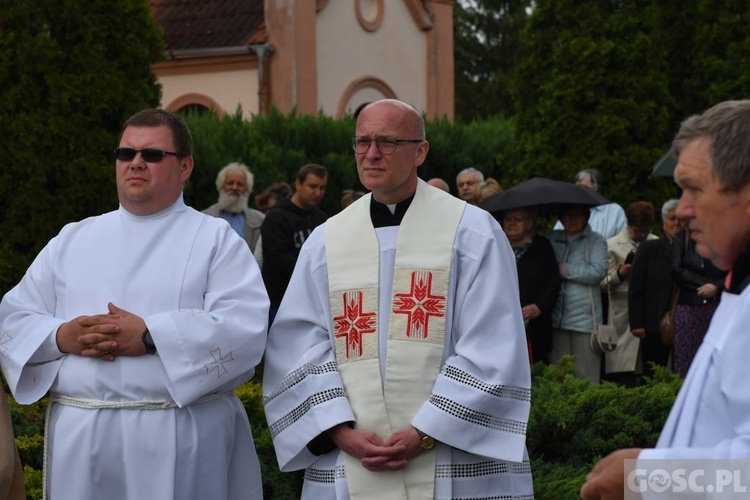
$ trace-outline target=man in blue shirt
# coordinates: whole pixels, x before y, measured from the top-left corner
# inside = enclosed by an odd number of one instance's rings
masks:
[[[216,181],[216,185],[219,196],[219,201],[202,212],[215,217],[220,217],[226,220],[230,225],[246,242],[251,250],[256,256],[256,261],[261,252],[255,252],[259,245],[260,229],[265,216],[261,211],[248,208],[248,200],[253,187],[254,176],[246,165],[238,163],[230,163],[219,171]]]

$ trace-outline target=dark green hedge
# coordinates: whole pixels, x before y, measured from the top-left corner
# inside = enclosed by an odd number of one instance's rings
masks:
[[[363,189],[358,179],[353,153],[349,140],[354,135],[355,123],[351,116],[337,121],[322,114],[315,116],[292,114],[284,115],[273,108],[266,116],[256,116],[250,121],[242,119],[241,111],[221,119],[212,113],[192,114],[186,117],[194,138],[196,167],[186,191],[186,202],[198,210],[216,202],[215,177],[219,170],[228,163],[237,161],[248,165],[255,176],[254,193],[259,193],[266,187],[278,181],[284,181],[293,186],[297,170],[307,163],[323,164],[329,171],[328,188],[321,206],[330,216],[340,211],[341,192],[346,189]],[[419,170],[421,178],[442,177],[449,183],[455,195],[455,177],[461,169],[472,166],[482,171],[488,176],[502,177],[503,171],[500,159],[513,144],[512,125],[506,120],[496,118],[468,124],[453,123],[446,120],[431,121],[426,124],[426,134],[431,146],[426,162]]]

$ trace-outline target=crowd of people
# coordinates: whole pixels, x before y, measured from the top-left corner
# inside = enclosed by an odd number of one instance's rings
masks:
[[[616,203],[559,206],[559,219],[550,232],[538,232],[539,206],[529,206],[493,214],[500,223],[516,254],[521,298],[531,361],[555,361],[568,354],[575,356],[578,375],[596,383],[603,379],[633,386],[652,372],[652,363],[671,367],[683,378],[701,342],[717,304],[723,276],[710,262],[700,257],[682,232],[675,236],[679,223],[673,208],[664,223],[660,257],[670,252],[669,260],[659,259],[650,266],[642,259],[635,260],[641,243],[658,239],[652,232],[655,221],[654,206],[649,202],[638,200],[624,209]],[[305,185],[311,164],[301,168],[293,190],[284,182],[277,182],[255,197],[256,204],[261,203],[262,212],[248,207],[248,199],[253,187],[253,175],[245,164],[232,163],[221,169],[216,181],[220,201],[203,211],[210,215],[224,218],[247,243],[259,264],[271,301],[270,318],[272,322],[284,295],[302,245],[316,227],[328,218],[318,207],[323,195],[327,173],[320,165],[312,178],[314,186],[322,185],[314,197],[307,196]],[[470,204],[480,206],[489,197],[502,192],[501,184],[475,168],[465,168],[456,175],[456,196]],[[618,344],[615,350],[602,355],[590,350],[589,339],[594,324],[611,323],[617,330]],[[682,291],[676,304],[676,337],[673,347],[662,343],[659,334],[659,318],[671,305],[667,299],[673,295],[675,286]],[[603,175],[596,168],[577,172],[572,182],[600,191],[603,184]],[[365,191],[346,189],[341,196],[341,210],[365,195]],[[443,179],[433,178],[426,183],[450,194],[450,186]],[[630,327],[634,317],[641,318],[650,317],[650,335],[646,338],[643,320],[638,318],[636,332]],[[680,242],[678,251],[672,252],[674,237]],[[649,292],[656,301],[644,299],[650,281]],[[632,293],[628,290],[634,280],[637,286]],[[263,220],[275,204],[268,221]]]
[[[281,471],[306,469],[302,498],[385,498],[534,498],[525,437],[530,405],[530,364],[575,356],[576,375],[597,384],[603,379],[633,387],[657,365],[671,366],[685,381],[658,445],[652,450],[619,450],[597,464],[580,492],[584,498],[622,497],[624,459],[748,456],[744,393],[733,381],[745,372],[744,337],[734,334],[744,322],[750,239],[750,166],[743,134],[750,132],[750,101],[725,102],[684,122],[672,146],[679,160],[674,174],[683,196],[661,204],[662,238],[652,234],[657,218],[653,203],[525,205],[491,213],[481,208],[489,197],[502,196],[502,184],[471,167],[457,173],[454,197],[444,179],[421,180],[417,173],[430,150],[421,113],[402,101],[386,99],[367,104],[358,112],[352,146],[362,190],[344,191],[340,212],[331,217],[320,209],[330,173],[321,164],[302,165],[291,186],[283,181],[270,185],[250,202],[255,177],[248,166],[230,162],[216,177],[218,201],[200,213],[184,204],[182,191],[194,168],[191,133],[180,116],[161,110],[143,110],[126,120],[115,153],[118,210],[68,225],[41,251],[19,284],[0,302],[0,364],[14,398],[24,405],[50,394],[44,487],[51,498],[262,498],[260,470],[246,413],[232,390],[249,380],[264,355],[263,402]],[[6,406],[0,404],[0,493],[21,499],[23,487]],[[613,351],[602,354],[591,347],[591,332],[601,323],[613,324],[618,339]],[[604,184],[601,172],[587,168],[576,175],[572,182],[598,192]],[[660,333],[661,318],[673,308],[673,346]],[[552,214],[560,220],[546,232],[539,220]]]

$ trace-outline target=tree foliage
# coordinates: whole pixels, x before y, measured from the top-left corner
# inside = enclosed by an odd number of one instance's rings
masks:
[[[454,20],[455,98],[457,119],[465,121],[496,115],[510,117],[515,113],[510,91],[510,85],[515,67],[524,59],[524,52],[521,43],[521,33],[525,25],[531,0],[465,0],[454,3]]]
[[[542,0],[537,2],[524,34],[529,57],[518,68],[513,90],[519,111],[516,117],[519,173],[541,175],[559,179],[570,179],[576,171],[586,168],[601,169],[618,202],[631,202],[633,197],[649,199],[653,194],[648,181],[648,168],[663,152],[666,137],[670,134],[670,97],[665,53],[656,21],[659,11],[653,1],[621,2],[606,0],[584,2]]]
[[[687,1],[671,0],[661,5],[661,28],[667,48],[668,71],[672,94],[677,102],[677,111],[674,122],[675,126],[687,116],[700,112],[721,101],[732,99],[744,99],[750,97],[750,9],[744,0],[693,0]]]
[[[216,202],[217,196],[215,178],[221,168],[232,161],[247,164],[255,176],[254,194],[278,181],[285,181],[293,185],[297,170],[307,163],[323,164],[329,172],[328,186],[320,208],[332,215],[339,212],[342,191],[346,189],[364,189],[358,178],[350,138],[354,135],[355,121],[349,116],[338,121],[321,114],[316,116],[300,115],[294,112],[285,115],[273,108],[266,116],[255,116],[250,120],[243,120],[240,112],[219,119],[214,113],[190,114],[187,118],[195,143],[195,168],[185,194],[186,203],[200,210]],[[431,146],[425,164],[419,168],[419,174],[423,179],[442,177],[455,189],[454,177],[461,169],[472,166],[481,170],[488,176],[500,176],[503,171],[502,157],[513,145],[513,136],[510,122],[499,117],[467,124],[450,122],[444,119],[426,122],[426,134]]]
[[[750,10],[745,1],[693,0],[594,0],[585,3],[568,0],[536,0],[530,3],[463,0],[455,4],[456,116],[465,121],[498,114],[513,118],[516,149],[510,154],[501,155],[503,185],[508,187],[537,175],[566,180],[583,168],[598,168],[604,175],[606,197],[624,205],[641,198],[657,204],[679,192],[669,179],[649,177],[652,166],[668,148],[681,121],[721,101],[750,97]]]
[[[136,110],[159,105],[160,91],[149,65],[162,55],[161,37],[149,14],[149,3],[145,0],[93,0],[86,2],[71,0],[1,0],[0,9],[0,191],[0,293],[17,281],[34,256],[65,223],[116,207],[111,154],[123,121]]]

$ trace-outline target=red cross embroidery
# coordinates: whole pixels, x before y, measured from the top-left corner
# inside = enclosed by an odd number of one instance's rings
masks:
[[[371,312],[365,313],[361,310],[363,306],[362,301],[363,295],[361,291],[356,292],[345,292],[342,296],[344,313],[342,315],[333,318],[335,338],[344,338],[346,346],[346,358],[357,358],[361,356],[363,352],[363,334],[372,333],[376,331],[376,312]]]
[[[414,271],[411,276],[411,290],[407,293],[394,293],[393,312],[397,314],[407,314],[407,325],[406,336],[425,339],[429,336],[429,317],[443,317],[445,313],[446,297],[438,295],[432,295],[432,272],[424,271]]]

